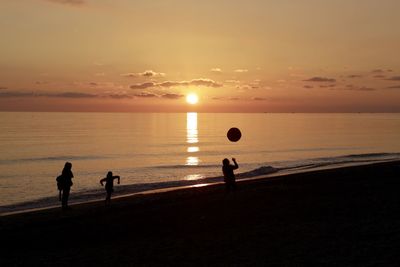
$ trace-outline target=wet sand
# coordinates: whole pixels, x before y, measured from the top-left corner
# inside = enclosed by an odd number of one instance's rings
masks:
[[[59,208],[0,217],[1,237],[1,266],[152,266],[156,265],[171,266],[181,265],[222,266],[265,266],[269,265],[286,266],[397,266],[400,262],[400,162],[391,162],[289,175],[273,178],[239,182],[237,192],[227,193],[223,185],[217,185],[115,199],[109,208],[101,202],[76,205],[70,211],[62,212]]]

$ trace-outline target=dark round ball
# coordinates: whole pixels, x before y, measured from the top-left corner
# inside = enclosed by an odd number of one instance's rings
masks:
[[[230,128],[227,133],[227,138],[232,142],[237,142],[241,137],[241,133],[239,129],[237,128]]]

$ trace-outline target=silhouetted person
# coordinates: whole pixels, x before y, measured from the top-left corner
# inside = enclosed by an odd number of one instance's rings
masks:
[[[65,210],[69,208],[68,205],[68,200],[70,192],[70,189],[73,184],[72,182],[73,174],[71,170],[72,169],[72,165],[70,162],[66,162],[61,175],[57,177],[57,186],[59,190],[59,198],[61,202],[62,200],[62,209]]]
[[[113,191],[114,181],[114,179],[118,179],[118,184],[120,184],[120,176],[113,176],[113,172],[109,171],[106,177],[100,180],[100,183],[103,187],[103,182],[106,182],[105,188],[106,190],[106,196],[105,203],[106,205],[111,203],[111,195]]]
[[[232,158],[234,165],[231,165],[229,160],[226,157],[222,162],[223,164],[222,169],[224,176],[224,180],[226,187],[226,188],[228,191],[237,189],[236,188],[236,183],[235,179],[234,170],[239,168],[235,158]]]

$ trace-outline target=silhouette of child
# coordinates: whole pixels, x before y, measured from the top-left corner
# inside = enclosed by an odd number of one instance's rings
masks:
[[[114,179],[118,179],[118,184],[120,184],[120,176],[113,176],[113,172],[109,171],[106,177],[100,180],[100,183],[103,187],[103,182],[106,182],[105,188],[107,193],[106,196],[105,203],[106,205],[111,203],[111,195],[113,191],[114,182]]]
[[[222,164],[223,162],[222,171],[224,175],[224,180],[226,187],[226,188],[229,192],[231,189],[234,190],[236,189],[236,183],[235,179],[234,170],[239,168],[235,158],[232,158],[234,165],[231,165],[229,160],[226,158],[222,161]]]
[[[71,169],[72,169],[72,165],[70,162],[66,162],[61,175],[57,177],[57,184],[59,191],[59,197],[62,203],[62,209],[64,210],[69,209],[68,204],[69,195],[70,193],[70,189],[73,184],[72,179],[74,176]]]

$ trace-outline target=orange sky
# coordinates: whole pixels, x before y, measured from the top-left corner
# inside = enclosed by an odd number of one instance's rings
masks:
[[[101,111],[174,112],[196,111],[203,112],[400,112],[400,15],[400,0],[338,0],[332,1],[310,0],[298,1],[286,0],[210,1],[169,0],[165,1],[107,0],[3,0],[0,4],[0,111]],[[189,93],[199,94],[199,104],[191,106],[186,103],[185,96]]]

